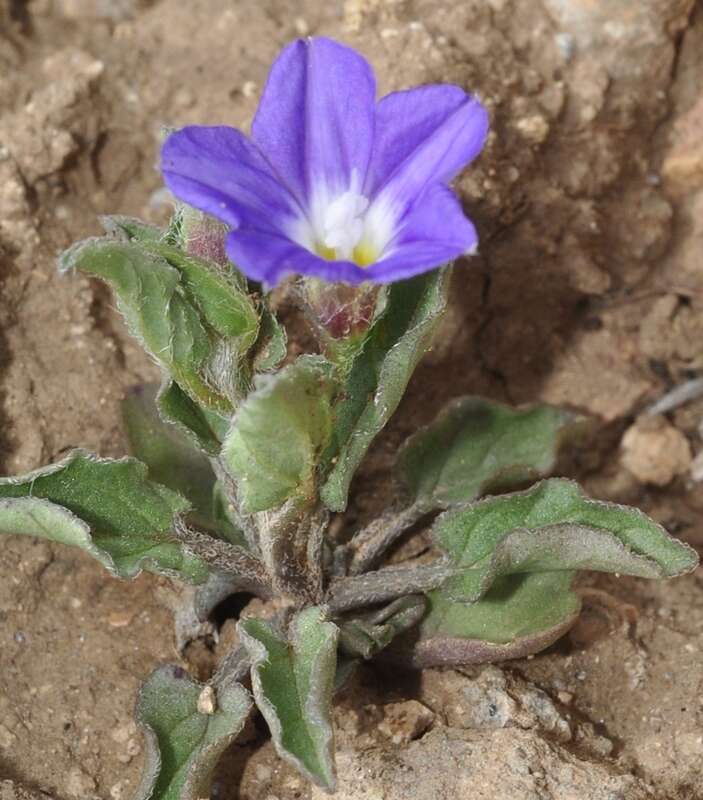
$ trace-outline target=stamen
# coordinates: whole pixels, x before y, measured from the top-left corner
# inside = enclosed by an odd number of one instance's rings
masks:
[[[349,189],[333,197],[324,186],[314,192],[306,215],[295,220],[288,230],[292,240],[326,260],[349,260],[362,267],[370,266],[382,258],[384,251],[395,235],[395,216],[390,205],[377,199],[371,204],[369,199],[358,191],[360,184],[357,174],[353,174]]]
[[[352,190],[348,190],[339,196],[326,207],[322,221],[322,239],[321,244],[326,248],[335,250],[338,258],[351,259],[355,249],[363,237],[364,231],[364,221],[363,216],[369,205],[368,198]]]

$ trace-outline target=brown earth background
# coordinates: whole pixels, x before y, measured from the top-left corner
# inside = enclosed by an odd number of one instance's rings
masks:
[[[55,255],[78,238],[98,232],[97,214],[119,212],[164,222],[170,207],[155,167],[161,126],[198,122],[248,126],[271,61],[284,43],[299,35],[326,34],[356,46],[374,63],[383,93],[425,82],[452,81],[478,93],[492,113],[492,131],[484,154],[456,186],[481,235],[481,255],[456,267],[451,310],[435,347],[419,368],[403,405],[359,475],[345,523],[351,528],[375,514],[392,496],[388,472],[399,442],[451,397],[470,392],[517,404],[543,399],[593,415],[594,431],[564,467],[596,497],[637,504],[686,541],[703,545],[703,400],[695,398],[662,416],[647,415],[649,405],[703,369],[703,6],[691,0],[243,0],[0,0],[0,474],[20,473],[56,459],[77,445],[111,457],[126,451],[118,404],[128,385],[156,378],[156,369],[127,335],[108,292],[96,282],[56,275]],[[572,634],[538,657],[491,667],[406,674],[368,667],[337,702],[339,800],[640,800],[703,799],[703,573],[666,583],[588,576],[582,583],[587,608]],[[203,678],[232,636],[232,622],[178,653],[173,633],[173,591],[166,580],[144,575],[131,584],[114,580],[81,552],[11,536],[0,549],[0,798],[130,798],[139,778],[143,742],[131,719],[137,687],[157,663],[176,660]],[[215,797],[248,800],[292,800],[324,797],[278,760],[257,721],[227,755],[216,781]],[[307,344],[300,327],[292,349]]]

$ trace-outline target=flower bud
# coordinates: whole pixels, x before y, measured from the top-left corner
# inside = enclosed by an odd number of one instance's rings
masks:
[[[179,210],[180,235],[182,246],[188,254],[195,256],[222,266],[228,266],[230,263],[225,251],[225,239],[229,229],[227,225],[212,217],[190,206],[183,204]]]
[[[304,278],[297,283],[297,290],[303,309],[315,327],[317,334],[323,344],[331,345],[342,340],[355,340],[361,338],[381,310],[385,302],[385,290],[378,284],[365,283],[355,286],[339,283],[330,283],[314,278]]]

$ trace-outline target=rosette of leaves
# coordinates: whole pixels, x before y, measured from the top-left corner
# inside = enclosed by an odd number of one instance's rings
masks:
[[[147,757],[138,800],[192,800],[208,795],[214,767],[256,706],[268,724],[278,753],[314,782],[330,790],[335,786],[332,704],[335,691],[357,665],[380,654],[410,666],[485,662],[537,652],[565,632],[579,614],[579,596],[571,587],[577,570],[595,570],[653,578],[676,576],[695,568],[694,553],[637,510],[590,500],[570,481],[551,478],[559,449],[580,424],[573,414],[546,406],[514,409],[473,397],[454,399],[431,424],[409,438],[397,456],[398,504],[342,543],[328,533],[330,513],[345,511],[351,482],[371,443],[398,406],[417,363],[430,345],[446,305],[450,270],[437,270],[383,288],[376,314],[341,359],[331,354],[286,358],[285,334],[265,299],[219,256],[222,231],[209,220],[185,210],[165,232],[131,219],[106,219],[107,236],[78,243],[60,258],[63,272],[80,271],[109,283],[128,326],[162,370],[161,386],[138,387],[123,403],[131,457],[104,459],[79,450],[53,465],[26,475],[0,480],[0,531],[41,537],[84,549],[114,575],[129,579],[144,569],[195,585],[195,612],[204,619],[223,597],[242,590],[276,602],[276,616],[239,620],[239,643],[207,684],[198,684],[177,667],[162,666],[144,683],[136,713],[145,733]],[[435,557],[420,564],[383,565],[384,556],[399,537],[421,521],[431,526]]]

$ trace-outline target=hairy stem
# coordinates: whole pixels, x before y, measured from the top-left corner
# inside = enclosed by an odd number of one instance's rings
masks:
[[[201,533],[190,528],[183,522],[179,522],[174,528],[174,532],[185,548],[192,554],[201,558],[209,565],[219,572],[233,577],[241,584],[242,590],[247,589],[259,595],[270,595],[271,583],[263,563],[242,547],[212,537]]]
[[[402,510],[386,512],[356,534],[352,539],[349,546],[353,554],[349,568],[349,575],[360,575],[373,567],[393,543],[425,514],[426,510],[419,504],[414,504]]]
[[[210,681],[214,688],[219,690],[232,684],[240,682],[247,674],[251,665],[251,661],[246,649],[243,645],[238,645],[228,652]]]
[[[437,588],[456,571],[446,559],[439,559],[430,564],[411,567],[393,567],[361,575],[338,579],[331,584],[327,602],[332,613],[338,613],[382,602],[410,594],[427,592]]]
[[[322,561],[322,545],[329,514],[325,508],[302,505],[293,498],[278,508],[256,514],[255,518],[258,526],[262,557],[276,592],[306,603],[318,604],[322,598],[323,586]]]

